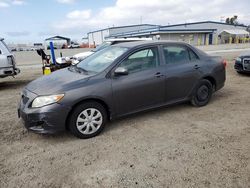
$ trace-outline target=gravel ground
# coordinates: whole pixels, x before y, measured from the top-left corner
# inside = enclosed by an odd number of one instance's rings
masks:
[[[137,114],[118,121],[111,122],[100,136],[86,140],[80,140],[67,133],[48,136],[35,134],[27,131],[17,117],[16,111],[21,89],[30,81],[42,75],[40,69],[23,69],[21,74],[14,78],[0,79],[0,110],[1,114],[0,125],[0,187],[113,187],[224,187],[250,187],[250,118],[249,114],[250,108],[250,76],[237,74],[233,69],[233,59],[238,53],[222,54],[229,61],[227,72],[227,81],[225,87],[214,95],[211,101],[207,106],[200,108],[193,107],[188,104],[183,104],[171,107],[159,109],[151,112]]]

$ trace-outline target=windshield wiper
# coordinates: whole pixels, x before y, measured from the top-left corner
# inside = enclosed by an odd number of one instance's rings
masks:
[[[74,72],[81,73],[88,73],[88,71],[83,68],[79,67],[78,67],[75,65],[71,65],[69,68],[69,70]]]
[[[79,67],[76,65],[75,65],[78,70],[78,71],[87,73],[89,72],[85,69],[81,67]]]

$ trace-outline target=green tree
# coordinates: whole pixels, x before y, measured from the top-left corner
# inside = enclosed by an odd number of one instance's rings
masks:
[[[232,16],[234,17],[230,17],[226,18],[226,22],[227,24],[238,25],[239,24],[238,21],[238,16],[236,15]]]

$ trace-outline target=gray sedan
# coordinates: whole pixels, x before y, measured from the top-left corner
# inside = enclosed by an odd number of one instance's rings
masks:
[[[107,121],[120,117],[146,110],[188,101],[195,106],[201,107],[208,103],[213,93],[224,86],[225,78],[225,69],[226,63],[219,57],[215,57],[209,56],[203,52],[185,43],[180,42],[158,41],[144,41],[142,42],[133,42],[123,43],[108,47],[89,56],[77,65],[54,72],[50,75],[41,77],[27,85],[23,90],[20,103],[18,110],[19,117],[21,117],[27,129],[31,130],[38,133],[53,133],[64,130],[69,130],[76,136],[80,138],[89,138],[97,135],[103,130]]]

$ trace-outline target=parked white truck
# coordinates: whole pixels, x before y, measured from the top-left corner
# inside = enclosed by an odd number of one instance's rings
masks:
[[[20,73],[20,69],[16,68],[16,64],[14,56],[9,49],[5,42],[3,38],[0,38],[0,78],[3,78],[8,76],[12,76],[16,75]]]

